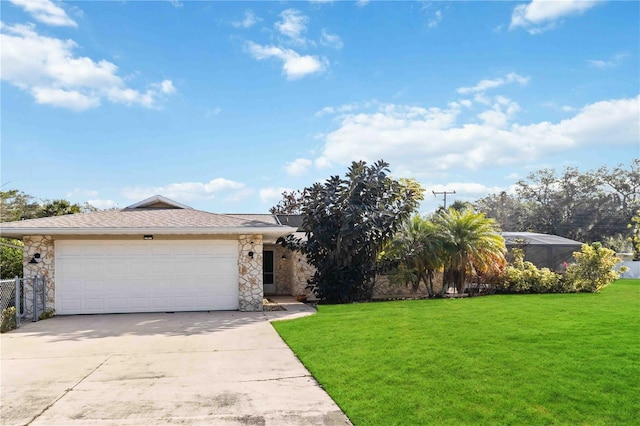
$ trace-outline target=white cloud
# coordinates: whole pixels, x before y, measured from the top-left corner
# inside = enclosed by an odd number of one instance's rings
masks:
[[[430,191],[439,192],[443,192],[445,191],[450,192],[455,191],[455,195],[462,198],[471,197],[475,199],[489,195],[489,194],[498,193],[506,189],[498,186],[487,186],[481,183],[467,182],[450,182],[446,184],[426,184]],[[435,195],[436,198],[442,198],[442,194]]]
[[[620,65],[623,60],[630,55],[624,54],[618,54],[607,60],[596,60],[592,59],[587,61],[590,66],[597,68],[604,69],[615,68]]]
[[[37,104],[48,104],[76,111],[80,111],[95,107],[97,107],[100,103],[99,98],[91,95],[85,95],[75,90],[65,90],[57,88],[41,87],[32,87],[31,92]]]
[[[616,145],[620,146],[633,144],[637,147],[640,140],[640,96],[632,98],[610,100],[593,103],[582,108],[574,117],[563,120],[555,126],[554,130],[558,133],[570,138],[578,145]]]
[[[89,190],[77,188],[75,188],[71,191],[66,194],[67,198],[70,198],[78,196],[85,197],[97,197],[99,193],[95,190]]]
[[[109,199],[89,199],[91,200],[87,200],[87,203],[99,209],[109,209],[114,208],[118,206],[117,202],[114,201]]]
[[[482,93],[490,89],[493,89],[507,84],[516,82],[522,85],[526,85],[529,81],[529,77],[520,76],[519,74],[515,73],[510,73],[506,75],[506,76],[491,80],[488,79],[482,80],[474,86],[470,87],[461,87],[457,89],[457,92],[461,94]]]
[[[368,101],[370,102],[358,103],[354,103],[344,104],[336,106],[327,106],[316,112],[314,116],[318,117],[322,117],[326,115],[339,114],[347,113],[355,110],[365,108],[369,108],[374,105],[378,105],[378,101]]]
[[[334,114],[336,110],[334,107],[328,106],[327,107],[323,107],[320,111],[318,111],[314,114],[316,117],[320,117],[331,114]]]
[[[248,50],[256,60],[262,60],[272,58],[276,58],[283,61],[283,71],[289,80],[301,78],[307,75],[323,71],[326,67],[328,62],[324,58],[315,56],[305,55],[299,55],[296,51],[275,46],[263,46],[249,41],[246,46]]]
[[[533,0],[528,4],[520,4],[514,8],[510,25],[510,30],[519,27],[525,28],[531,34],[537,34],[550,29],[554,28],[559,20],[567,16],[583,13],[597,4],[598,0],[566,0],[560,1],[538,0]]]
[[[211,108],[206,109],[205,113],[205,117],[208,117],[215,116],[221,113],[222,111],[223,110],[219,107],[214,107],[216,108],[210,109]]]
[[[303,174],[308,171],[312,164],[311,160],[303,158],[299,158],[295,160],[286,164],[285,169],[287,173],[294,176],[298,176]]]
[[[172,81],[170,80],[163,80],[159,85],[161,92],[165,94],[173,94],[176,92],[176,88],[173,85]]]
[[[263,203],[277,203],[282,197],[282,192],[292,192],[293,190],[289,188],[285,187],[278,187],[276,188],[272,187],[264,188],[260,189],[259,194],[260,198]]]
[[[136,200],[147,198],[156,194],[160,194],[168,198],[185,201],[212,199],[222,193],[228,194],[227,197],[231,197],[239,191],[246,191],[245,184],[223,178],[217,178],[205,183],[195,182],[172,183],[164,186],[154,187],[131,187],[123,189],[123,194],[126,198]]]
[[[444,196],[443,192],[447,191],[447,206],[451,206],[456,201],[463,201],[473,202],[489,195],[511,190],[509,188],[494,186],[488,186],[482,183],[472,182],[457,182],[456,181],[443,184],[436,184],[429,182],[421,182],[421,185],[426,189],[425,198],[421,203],[421,211],[425,213],[432,212],[443,206]]]
[[[7,25],[0,22],[0,43],[2,47],[0,54],[0,61],[2,65],[2,79],[30,93],[38,103],[52,105],[79,111],[98,106],[102,99],[129,105],[136,104],[148,107],[155,107],[163,96],[176,92],[172,82],[168,80],[153,84],[144,92],[127,87],[123,79],[117,75],[118,67],[109,61],[103,60],[96,62],[89,58],[75,56],[73,50],[79,46],[72,40],[63,40],[38,34],[33,25]]]
[[[262,20],[262,19],[256,16],[251,10],[247,10],[242,21],[236,21],[232,22],[232,25],[237,28],[249,28],[251,27]]]
[[[437,26],[440,22],[442,19],[442,14],[440,10],[438,10],[432,15],[434,16],[430,17],[427,23],[428,28],[432,29],[433,28],[437,27]]]
[[[359,7],[363,7],[367,5],[370,1],[371,0],[357,0],[356,3],[357,6]]]
[[[63,9],[49,0],[10,0],[11,3],[23,9],[38,21],[51,26],[64,26],[77,27],[77,23],[67,15]]]
[[[296,44],[305,45],[307,41],[303,34],[307,32],[307,25],[309,18],[296,9],[287,9],[280,13],[281,20],[275,23],[274,25],[278,32],[287,37]]]
[[[492,104],[476,116],[479,122],[469,121],[461,122],[461,105],[453,103],[446,108],[426,108],[398,105],[381,105],[376,112],[368,113],[353,112],[342,117],[336,129],[326,135],[323,148],[315,161],[317,166],[335,164],[347,165],[354,160],[374,161],[382,158],[394,165],[394,170],[407,171],[415,176],[434,175],[452,169],[474,169],[524,163],[553,154],[586,147],[590,145],[637,146],[640,135],[640,97],[607,100],[587,105],[567,119],[554,123],[545,121],[531,124],[519,124],[513,121],[519,109],[518,103],[499,96],[492,99]]]
[[[323,29],[321,35],[320,43],[325,46],[329,46],[338,49],[343,49],[343,43],[341,39],[338,35],[328,33],[325,29]]]

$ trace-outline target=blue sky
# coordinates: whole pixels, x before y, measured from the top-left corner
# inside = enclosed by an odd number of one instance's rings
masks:
[[[283,190],[301,189],[335,174],[343,175],[352,160],[387,160],[395,177],[415,177],[428,191],[420,210],[430,212],[441,202],[431,191],[457,191],[447,199],[472,200],[503,190],[510,191],[517,180],[540,168],[578,167],[584,171],[606,165],[627,164],[640,153],[640,3],[634,1],[424,2],[241,2],[163,1],[62,2],[47,0],[2,0],[1,179],[3,190],[15,188],[40,198],[89,202],[99,208],[124,207],[157,193],[206,211],[262,213],[278,201]]]

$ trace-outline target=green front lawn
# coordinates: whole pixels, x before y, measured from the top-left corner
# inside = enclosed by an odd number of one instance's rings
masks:
[[[356,425],[479,424],[574,424],[593,425],[638,424],[640,417],[640,280],[619,280],[598,294],[503,295],[468,299],[407,301],[321,306],[317,315],[273,324],[275,328],[321,384]]]

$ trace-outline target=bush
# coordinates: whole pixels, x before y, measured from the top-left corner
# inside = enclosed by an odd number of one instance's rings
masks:
[[[55,316],[55,311],[53,308],[49,308],[40,314],[39,318],[40,320],[44,320],[49,319]]]
[[[624,273],[628,268],[621,266],[617,272],[613,269],[621,260],[613,250],[604,247],[599,243],[583,244],[580,252],[573,253],[576,262],[568,266],[565,276],[566,280],[576,291],[587,292],[597,292],[612,282],[620,278],[620,273]]]
[[[496,285],[496,291],[510,293],[548,293],[567,292],[569,288],[562,276],[546,268],[539,269],[532,263],[528,261],[524,261],[524,252],[520,249],[514,249],[513,254],[514,260],[507,266],[503,275]]]
[[[16,317],[16,311],[15,307],[10,307],[3,310],[1,315],[0,322],[0,332],[3,333],[11,330],[17,328]]]

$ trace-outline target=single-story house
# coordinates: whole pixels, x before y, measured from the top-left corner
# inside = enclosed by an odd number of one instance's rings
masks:
[[[553,271],[565,271],[565,265],[574,262],[573,253],[581,250],[583,243],[555,235],[527,232],[503,232],[502,235],[505,240],[506,247],[510,251],[514,248],[521,248],[524,252],[524,259],[531,262],[539,268],[546,267]]]
[[[10,222],[0,224],[0,236],[20,239],[24,242],[23,257],[25,285],[29,286],[34,275],[45,276],[47,282],[46,307],[61,315],[109,313],[225,310],[262,311],[264,294],[290,294],[296,296],[305,292],[306,281],[312,271],[302,255],[294,253],[275,244],[278,238],[297,231],[297,227],[282,223],[276,214],[216,214],[198,210],[158,195],[119,210],[111,210]],[[31,311],[30,298],[26,299],[26,313]]]

